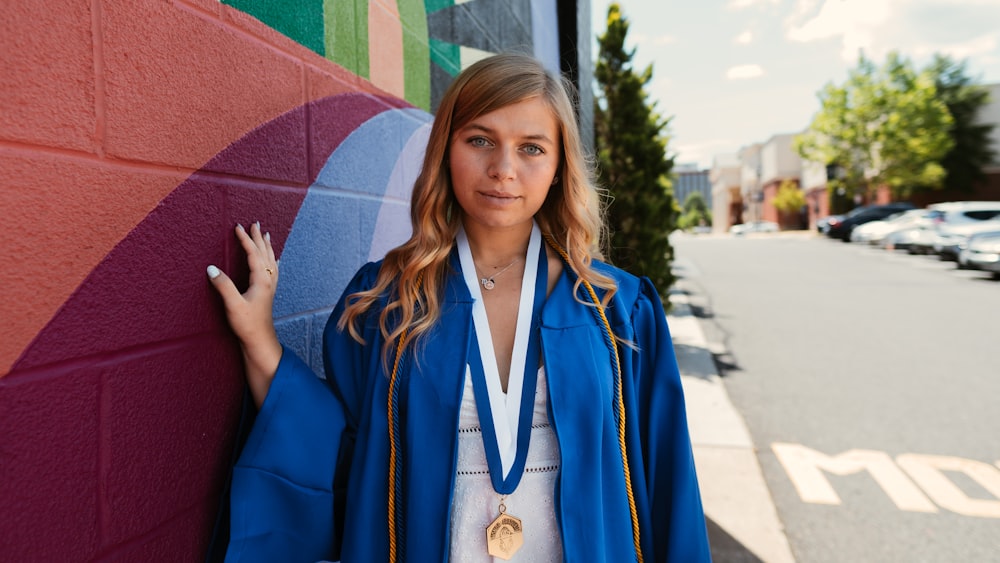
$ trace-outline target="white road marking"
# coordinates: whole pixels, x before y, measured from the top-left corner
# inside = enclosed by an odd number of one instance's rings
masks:
[[[931,455],[911,454],[903,454],[897,457],[897,462],[924,491],[940,506],[948,510],[968,516],[991,518],[1000,518],[1000,471],[987,463],[963,458]],[[975,499],[968,496],[945,475],[943,471],[962,472],[994,496],[998,500]]]
[[[938,512],[938,507],[967,516],[989,518],[1000,518],[1000,471],[988,463],[957,457],[907,453],[897,456],[895,462],[887,453],[871,450],[850,450],[832,457],[802,445],[781,442],[772,444],[772,449],[804,502],[819,504],[840,505],[841,500],[823,472],[842,476],[867,470],[900,510],[930,513]],[[964,473],[996,499],[972,499],[947,476],[946,471]],[[995,463],[1000,469],[1000,460]]]

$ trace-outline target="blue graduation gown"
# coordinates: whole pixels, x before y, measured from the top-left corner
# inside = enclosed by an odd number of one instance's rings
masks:
[[[368,315],[363,327],[364,346],[335,328],[345,303],[343,298],[333,312],[324,335],[325,383],[287,348],[233,474],[230,543],[226,561],[311,561],[340,559],[345,563],[388,561],[388,385],[376,312]],[[566,562],[628,562],[636,559],[613,402],[614,375],[610,352],[591,308],[572,298],[573,275],[565,269],[542,310],[540,335],[550,397],[550,418],[563,456],[555,497]],[[689,563],[711,561],[706,528],[694,466],[679,373],[664,312],[652,282],[603,264],[595,265],[618,282],[618,290],[606,312],[615,334],[636,346],[620,346],[626,421],[626,440],[644,561]],[[456,256],[447,277],[441,319],[426,338],[405,353],[398,372],[400,426],[402,434],[402,498],[395,501],[402,518],[403,538],[398,538],[401,562],[445,562],[449,556],[450,513],[456,468],[458,420],[469,348],[473,344],[472,297],[462,278]],[[374,286],[379,263],[364,265],[345,290],[344,296]]]

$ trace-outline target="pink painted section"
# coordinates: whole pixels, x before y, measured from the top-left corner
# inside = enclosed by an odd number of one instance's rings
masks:
[[[368,17],[369,47],[369,72],[371,81],[376,85],[399,98],[403,98],[405,94],[405,81],[403,65],[404,58],[403,45],[403,31],[397,6],[395,0],[372,0],[369,5]]]

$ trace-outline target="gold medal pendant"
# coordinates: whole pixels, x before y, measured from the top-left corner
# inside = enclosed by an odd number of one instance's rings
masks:
[[[500,514],[486,529],[488,551],[489,555],[503,559],[508,561],[524,544],[521,520],[513,516],[506,514],[506,507],[502,500],[499,506]]]

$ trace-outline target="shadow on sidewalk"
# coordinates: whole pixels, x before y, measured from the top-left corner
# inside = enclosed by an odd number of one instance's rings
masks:
[[[710,518],[706,517],[706,522],[712,556],[714,563],[764,563],[763,561],[718,525]]]

